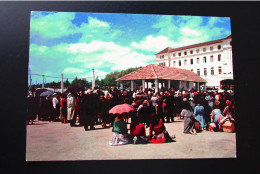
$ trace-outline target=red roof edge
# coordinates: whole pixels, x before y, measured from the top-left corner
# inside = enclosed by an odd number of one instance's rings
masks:
[[[184,49],[189,49],[194,47],[208,45],[212,43],[217,43],[222,41],[226,39],[230,39],[232,38],[230,34],[229,36],[228,36],[224,38],[210,41],[199,43],[191,45],[181,47],[177,48],[172,48],[168,47],[156,54],[155,55],[169,52],[170,51],[178,51]]]

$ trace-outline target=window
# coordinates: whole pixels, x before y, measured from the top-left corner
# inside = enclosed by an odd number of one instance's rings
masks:
[[[197,75],[200,75],[200,69],[197,69]]]
[[[190,63],[192,66],[193,62],[193,59],[190,59]]]
[[[160,59],[163,59],[164,57],[164,55],[162,55],[161,54]]]
[[[179,53],[179,56],[181,56],[181,53]]]
[[[222,66],[218,67],[218,71],[220,75],[222,72],[222,68],[220,67]]]
[[[179,60],[179,66],[181,66],[181,60]]]
[[[187,55],[187,51],[186,52],[185,50],[184,55]]]
[[[190,54],[193,54],[193,50],[190,50]]]
[[[213,62],[213,55],[211,55],[210,58],[210,62]]]
[[[204,68],[204,74],[206,77],[207,73],[207,68]]]
[[[211,67],[211,75],[214,75],[214,67]]]
[[[161,66],[165,66],[165,62],[161,63],[158,64]]]
[[[173,57],[175,57],[175,53],[174,52]]]
[[[199,56],[197,59],[197,64],[199,64]]]
[[[187,59],[184,60],[184,65],[187,65]]]
[[[206,48],[203,48],[203,52],[206,52]]]
[[[175,68],[176,64],[176,61],[173,61],[173,65]]]
[[[221,61],[221,54],[219,54],[218,57],[218,61]]]
[[[206,63],[206,57],[207,56],[203,57],[203,63]]]
[[[218,49],[220,50],[221,49],[221,45],[218,45]]]
[[[196,49],[196,53],[199,53],[199,49]]]
[[[213,51],[213,46],[211,46],[210,49],[210,51]]]
[[[232,45],[232,41],[230,41],[230,45]]]

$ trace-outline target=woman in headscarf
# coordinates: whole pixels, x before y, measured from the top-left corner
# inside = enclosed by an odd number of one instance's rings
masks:
[[[182,105],[182,109],[181,116],[184,117],[184,133],[189,133],[193,135],[196,135],[197,133],[194,127],[194,121],[195,117],[193,113],[192,109],[189,103],[187,102],[189,101],[184,101]]]
[[[205,123],[205,119],[204,115],[205,117],[205,112],[204,108],[201,104],[201,100],[197,100],[197,106],[195,106],[194,111],[195,118],[200,124],[201,130],[204,130]]]
[[[133,140],[133,144],[145,144],[149,143],[147,141],[145,128],[144,124],[140,122],[140,117],[138,116],[134,116],[130,126],[130,131],[131,139]]]
[[[219,110],[220,104],[220,102],[219,101],[215,101],[215,104],[212,111],[211,116],[212,121],[215,125],[215,131],[219,131],[220,127],[219,125],[220,121],[224,118],[222,114],[220,108]]]
[[[149,133],[148,140],[149,138],[149,143],[161,143],[170,142],[174,141],[171,139],[176,138],[175,135],[171,136],[169,134],[166,130],[166,127],[165,127],[163,122],[157,114],[152,114],[151,125],[150,123],[149,129]]]
[[[113,133],[112,138],[109,142],[109,145],[114,146],[128,144],[129,140],[127,132],[127,124],[124,120],[124,115],[122,114],[118,114],[113,124],[113,131],[112,129]]]

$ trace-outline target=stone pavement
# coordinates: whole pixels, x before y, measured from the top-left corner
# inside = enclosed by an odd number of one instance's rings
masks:
[[[101,128],[101,125],[96,125],[96,130],[85,131],[83,127],[72,127],[68,124],[63,124],[59,122],[37,121],[32,125],[27,125],[26,148],[26,161],[46,161],[97,160],[108,160],[131,159],[174,159],[207,158],[236,158],[236,134],[234,133],[204,131],[196,135],[184,134],[183,131],[184,125],[183,120],[179,120],[175,118],[175,122],[171,123],[165,123],[166,128],[170,135],[176,134],[175,142],[159,144],[152,144],[138,145],[130,144],[119,146],[109,146],[108,143],[112,136],[112,128]],[[146,134],[148,135],[149,132],[147,127]],[[131,126],[128,123],[128,128]]]

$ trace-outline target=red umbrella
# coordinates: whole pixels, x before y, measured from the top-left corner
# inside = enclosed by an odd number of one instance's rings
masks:
[[[132,106],[128,104],[121,104],[117,105],[110,109],[109,112],[111,114],[116,114],[129,113],[130,111],[134,111],[135,108]]]

